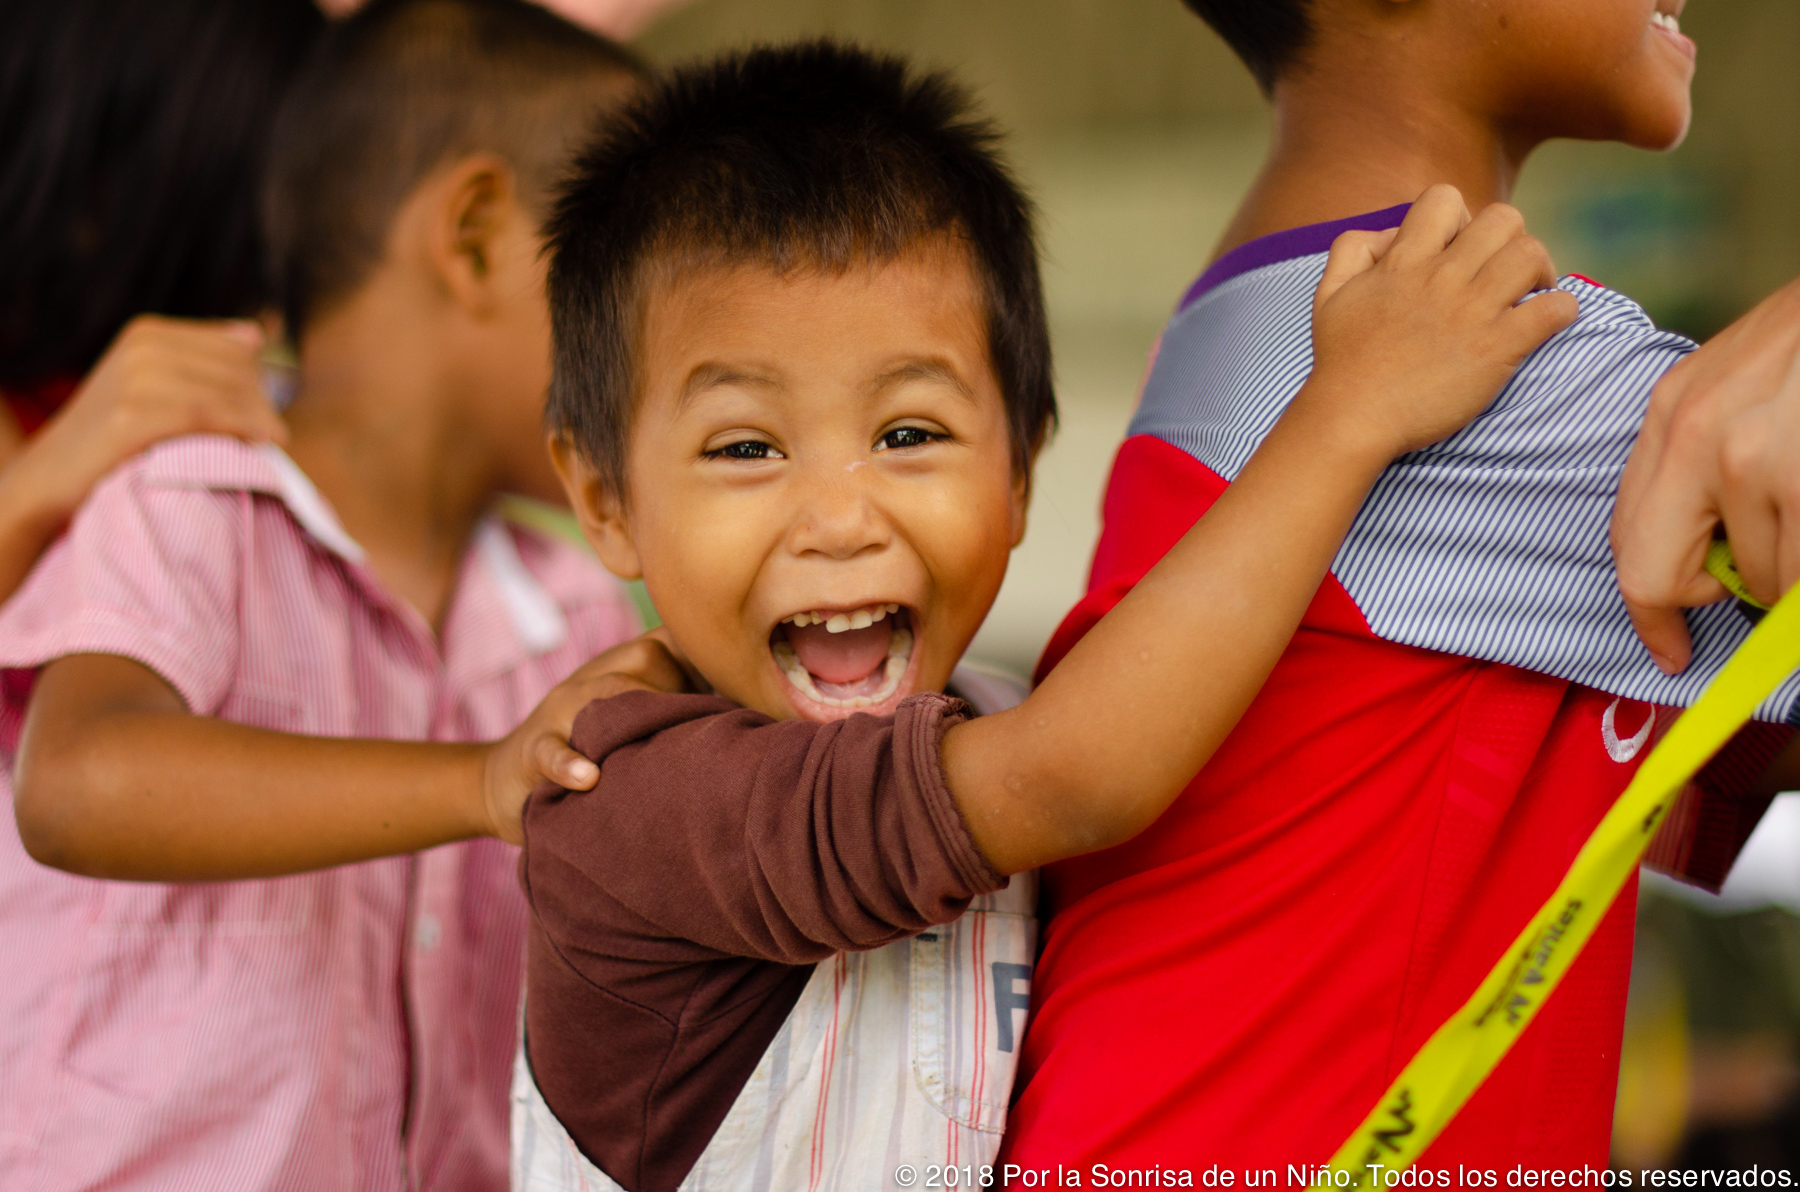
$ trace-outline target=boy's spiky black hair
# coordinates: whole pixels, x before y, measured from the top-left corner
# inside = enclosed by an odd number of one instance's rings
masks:
[[[985,302],[990,357],[1008,412],[1016,467],[1026,473],[1055,418],[1050,349],[1030,203],[996,155],[997,131],[973,115],[969,96],[944,74],[914,75],[903,61],[826,40],[776,48],[757,48],[675,71],[630,104],[580,160],[552,218],[549,282],[555,365],[548,419],[594,465],[613,493],[625,495],[624,450],[633,412],[637,334],[645,285],[654,266],[764,264],[780,272],[804,267],[840,271],[862,263],[886,261],[938,236],[954,237],[966,246]]]
[[[631,51],[525,0],[375,0],[332,28],[296,80],[277,121],[264,193],[265,224],[290,335],[298,339],[313,318],[360,286],[383,256],[391,222],[405,199],[429,172],[459,156],[492,151],[513,165],[524,199],[545,205],[576,147],[591,131],[582,108],[592,116],[651,73]]]
[[[1309,42],[1312,30],[1309,15],[1310,0],[1183,0],[1184,4],[1210,26],[1238,55],[1250,70],[1265,94],[1272,92],[1276,77],[1297,58]]]

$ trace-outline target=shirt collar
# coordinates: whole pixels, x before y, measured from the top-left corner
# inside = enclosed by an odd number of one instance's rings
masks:
[[[1337,220],[1291,228],[1249,241],[1222,255],[1203,272],[1183,298],[1176,312],[1184,310],[1209,291],[1242,274],[1283,261],[1327,251],[1341,233],[1352,230],[1379,231],[1399,226],[1411,204],[1402,204]]]
[[[320,546],[359,570],[366,568],[367,551],[348,533],[322,493],[288,455],[273,443],[250,447],[232,440],[209,436],[173,441],[153,450],[147,471],[151,481],[174,486],[258,492],[278,498],[295,522]],[[533,655],[547,652],[566,641],[570,629],[561,607],[526,565],[510,530],[492,513],[478,521],[469,547],[492,586],[520,643]]]
[[[258,448],[274,475],[274,494],[280,498],[296,522],[324,547],[351,563],[361,566],[366,563],[366,551],[344,529],[328,502],[294,461],[274,444],[263,444]]]
[[[562,644],[569,635],[568,621],[558,603],[525,565],[512,534],[498,517],[490,515],[480,522],[475,530],[474,545],[493,581],[521,643],[533,654],[545,653]]]

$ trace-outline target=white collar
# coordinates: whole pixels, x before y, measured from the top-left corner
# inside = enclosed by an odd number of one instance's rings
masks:
[[[473,545],[492,580],[521,643],[533,653],[545,653],[568,638],[568,623],[560,607],[524,564],[512,535],[496,516],[485,516],[474,530]],[[271,443],[259,448],[273,471],[280,498],[296,521],[318,542],[347,561],[360,566],[366,563],[367,551],[348,534],[314,484],[286,453]]]

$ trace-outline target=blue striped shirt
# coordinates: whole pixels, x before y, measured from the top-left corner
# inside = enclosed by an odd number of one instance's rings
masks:
[[[1529,357],[1487,410],[1460,433],[1390,465],[1366,501],[1332,567],[1378,638],[1520,667],[1628,698],[1675,706],[1690,706],[1750,630],[1730,601],[1689,612],[1695,657],[1682,675],[1664,676],[1636,637],[1617,587],[1607,529],[1620,479],[1656,380],[1695,344],[1656,327],[1635,302],[1583,279],[1567,276],[1557,284],[1580,303],[1579,319]],[[1167,329],[1129,434],[1149,434],[1178,447],[1227,480],[1235,478],[1311,370],[1311,303],[1327,254],[1314,252],[1253,267],[1209,287],[1205,277]],[[1757,711],[1760,719],[1800,723],[1800,677],[1790,677]]]

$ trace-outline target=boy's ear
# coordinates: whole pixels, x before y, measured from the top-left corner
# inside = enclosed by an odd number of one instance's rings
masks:
[[[1027,530],[1027,520],[1032,484],[1032,475],[1030,469],[1020,470],[1015,469],[1011,489],[1009,505],[1011,534],[1011,545],[1014,549],[1021,544]]]
[[[611,492],[598,471],[564,434],[552,433],[547,442],[554,468],[585,537],[607,569],[625,581],[642,578],[642,567],[621,502]]]
[[[506,160],[491,154],[473,154],[450,165],[436,188],[438,198],[428,231],[428,251],[440,279],[458,304],[483,315],[496,306],[500,298],[493,284],[497,268],[510,263],[506,255],[517,250],[522,220],[529,221],[518,194],[515,174]]]

